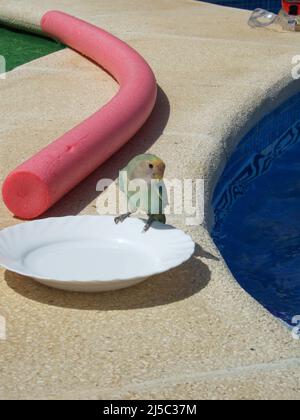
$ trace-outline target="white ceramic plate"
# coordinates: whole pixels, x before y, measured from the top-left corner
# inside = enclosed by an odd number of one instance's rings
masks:
[[[194,251],[194,244],[191,238],[183,232],[166,225],[154,223],[147,233],[142,233],[144,222],[135,218],[127,219],[124,223],[116,225],[112,216],[72,216],[59,218],[52,218],[23,223],[0,231],[0,265],[9,270],[35,279],[39,282],[48,286],[70,291],[91,292],[97,292],[120,289],[136,284],[150,276],[164,272],[181,264],[190,258]]]

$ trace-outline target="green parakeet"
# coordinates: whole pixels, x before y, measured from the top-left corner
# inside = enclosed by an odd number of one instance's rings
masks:
[[[166,218],[163,212],[167,204],[167,197],[165,185],[163,179],[165,168],[164,162],[158,157],[152,154],[144,154],[134,157],[125,168],[120,171],[119,178],[119,189],[126,194],[128,206],[128,212],[115,218],[116,223],[122,222],[133,213],[138,210],[142,210],[149,216],[147,224],[145,226],[144,231],[148,230],[153,222],[157,221],[162,223],[166,223]]]

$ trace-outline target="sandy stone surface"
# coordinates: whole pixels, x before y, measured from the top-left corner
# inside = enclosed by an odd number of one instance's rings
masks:
[[[82,398],[181,398],[300,399],[300,348],[287,329],[260,306],[236,283],[211,239],[207,229],[211,223],[210,199],[216,182],[232,150],[247,130],[263,116],[299,89],[299,84],[291,79],[292,57],[300,52],[298,34],[281,33],[270,30],[252,30],[246,25],[248,12],[187,0],[88,0],[0,1],[0,21],[38,30],[40,17],[47,10],[60,9],[88,20],[114,33],[139,51],[154,69],[159,86],[159,94],[154,112],[140,132],[117,154],[49,211],[45,216],[58,216],[96,213],[96,182],[103,177],[117,178],[118,171],[135,155],[149,150],[161,156],[167,164],[166,177],[171,178],[206,178],[206,212],[203,226],[187,227],[184,217],[169,217],[168,222],[189,232],[197,244],[195,256],[181,267],[127,290],[95,295],[72,294],[46,288],[31,280],[0,269],[0,314],[7,319],[7,341],[0,341],[0,399]],[[66,49],[23,66],[8,74],[6,80],[0,80],[1,97],[0,106],[0,182],[17,165],[102,106],[117,92],[118,86],[110,76],[75,52]],[[0,206],[0,228],[21,222],[11,216],[1,201]]]

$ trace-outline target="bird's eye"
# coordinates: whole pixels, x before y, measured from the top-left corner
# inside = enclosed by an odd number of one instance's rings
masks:
[[[153,169],[153,164],[149,164],[149,168],[152,169]]]

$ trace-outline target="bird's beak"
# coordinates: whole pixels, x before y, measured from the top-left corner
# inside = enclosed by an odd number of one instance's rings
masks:
[[[165,170],[165,164],[162,162],[160,162],[157,166],[153,178],[160,181],[163,179]]]

